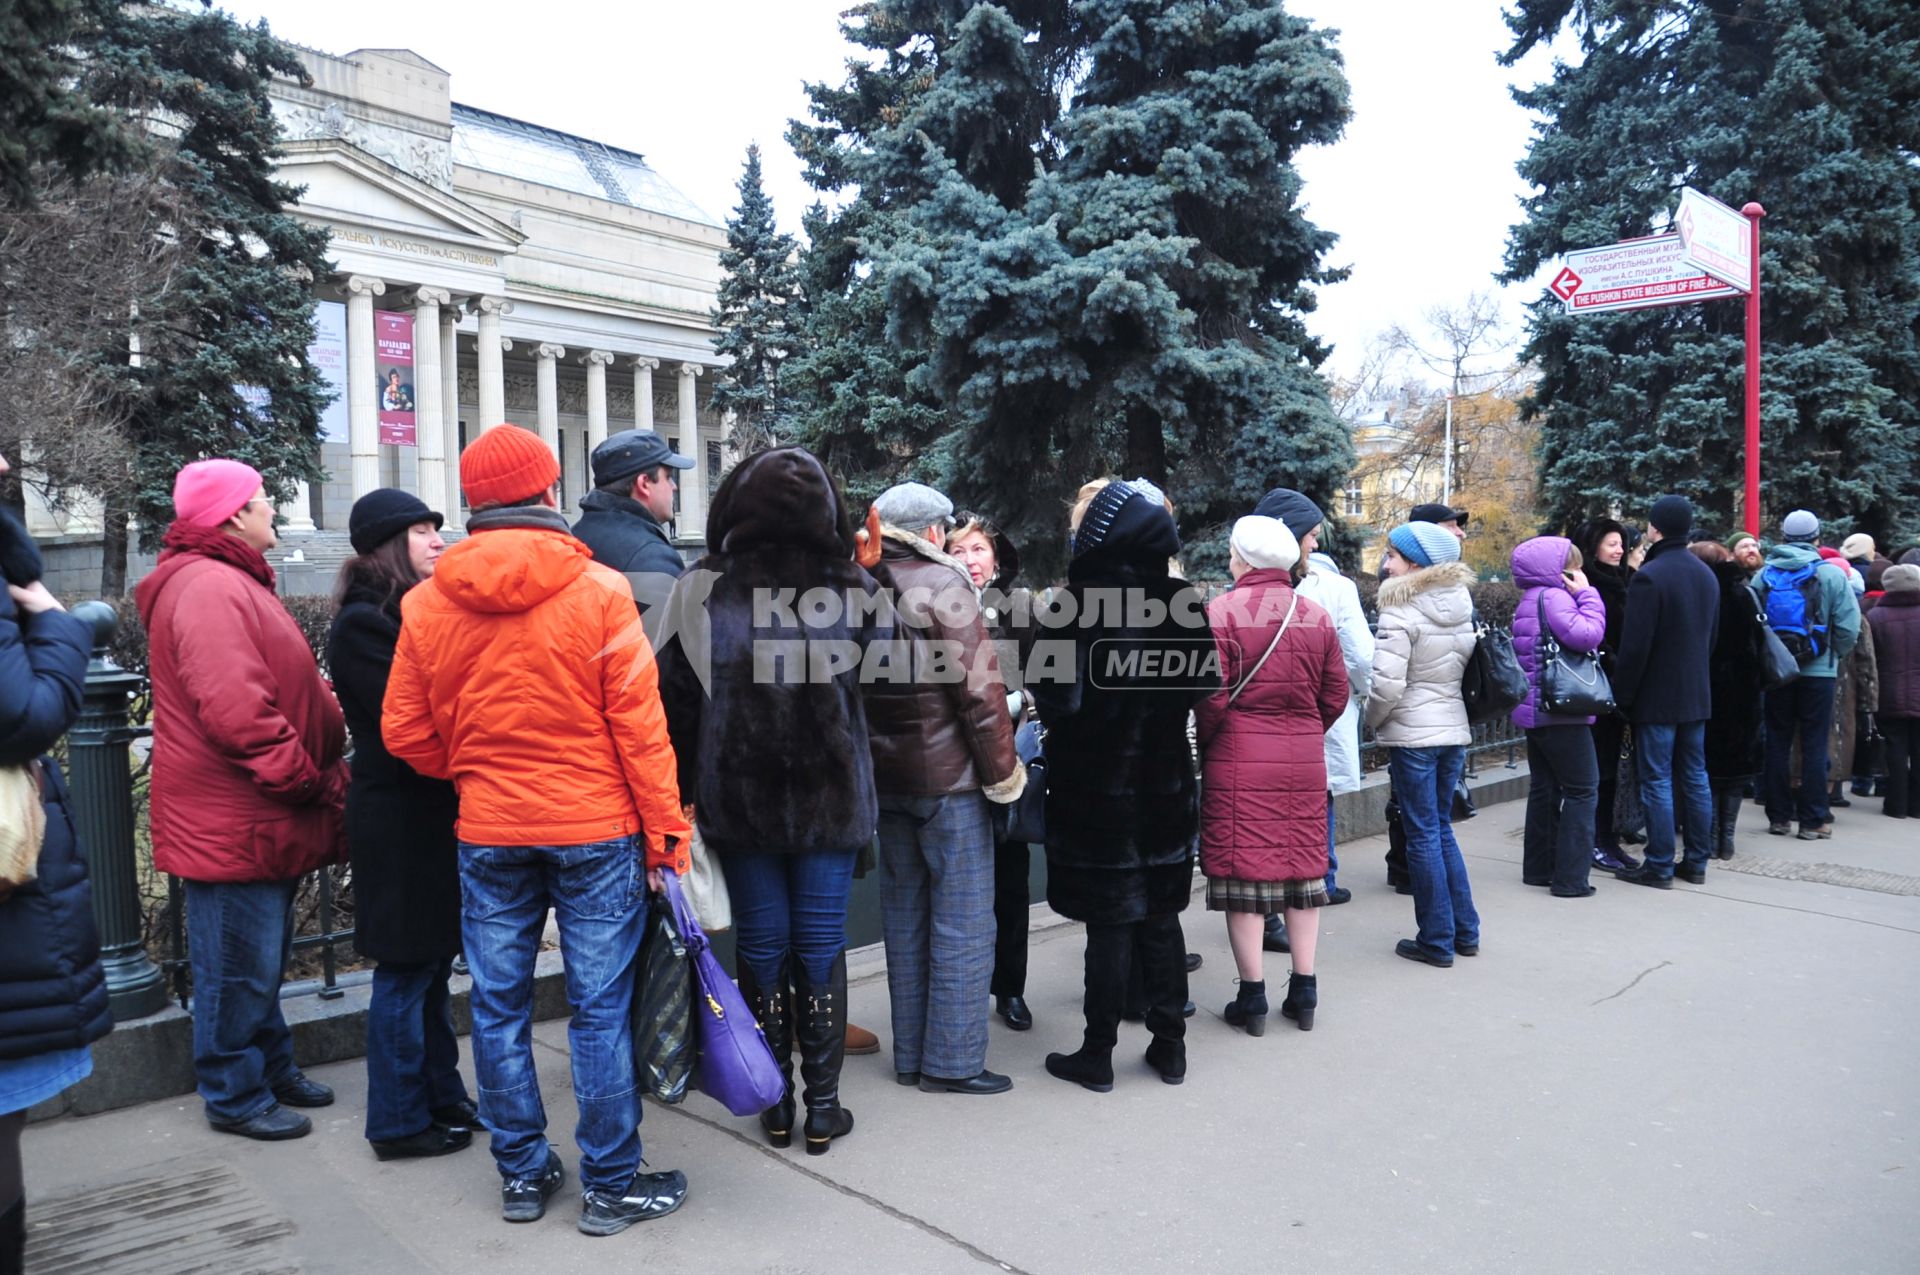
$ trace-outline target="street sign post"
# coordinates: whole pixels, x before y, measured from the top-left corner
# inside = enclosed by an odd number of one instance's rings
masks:
[[[1679,235],[1666,233],[1568,253],[1562,269],[1548,286],[1562,300],[1568,313],[1581,314],[1645,308],[1740,295],[1740,290],[1706,273],[1687,261]]]
[[[1759,533],[1759,489],[1760,279],[1759,222],[1766,211],[1755,201],[1736,211],[1690,188],[1683,188],[1676,232],[1627,240],[1611,245],[1570,251],[1547,287],[1570,314],[1586,315],[1675,305],[1741,295],[1745,296],[1745,528],[1750,535]]]

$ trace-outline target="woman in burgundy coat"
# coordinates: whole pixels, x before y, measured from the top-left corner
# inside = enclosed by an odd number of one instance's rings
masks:
[[[1295,592],[1290,573],[1300,554],[1294,535],[1277,518],[1240,518],[1231,534],[1234,589],[1208,606],[1225,688],[1196,707],[1202,757],[1201,866],[1208,879],[1207,907],[1225,913],[1240,978],[1238,996],[1225,1010],[1226,1020],[1254,1035],[1263,1035],[1268,1008],[1262,961],[1264,917],[1285,908],[1293,969],[1282,1013],[1310,1031],[1318,999],[1314,965],[1318,912],[1327,902],[1325,731],[1341,716],[1350,692],[1337,636],[1326,611]]]

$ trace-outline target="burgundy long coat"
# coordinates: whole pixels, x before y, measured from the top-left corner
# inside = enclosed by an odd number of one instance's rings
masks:
[[[1226,688],[1198,705],[1196,712],[1202,758],[1201,865],[1207,877],[1270,882],[1321,878],[1327,873],[1326,819],[1328,798],[1323,734],[1340,716],[1351,693],[1336,633],[1326,610],[1301,596],[1284,638],[1231,707],[1227,698],[1267,650],[1296,596],[1287,572],[1273,568],[1246,572],[1233,590],[1209,604],[1208,612]]]

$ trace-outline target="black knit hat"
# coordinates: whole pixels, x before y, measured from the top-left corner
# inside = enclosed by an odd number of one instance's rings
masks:
[[[1684,541],[1691,526],[1693,513],[1690,501],[1678,494],[1666,494],[1653,502],[1649,515],[1649,523],[1665,538]]]
[[[1071,552],[1075,558],[1103,550],[1118,556],[1171,557],[1179,552],[1181,545],[1177,528],[1161,499],[1146,494],[1136,482],[1112,482],[1093,496],[1072,539]]]
[[[1253,511],[1254,515],[1279,519],[1298,540],[1324,522],[1324,514],[1318,505],[1300,491],[1286,488],[1275,488],[1262,497]]]
[[[368,554],[395,535],[420,522],[431,522],[437,530],[444,525],[443,515],[431,510],[413,494],[396,488],[379,488],[367,493],[354,503],[349,516],[350,543],[357,554]]]

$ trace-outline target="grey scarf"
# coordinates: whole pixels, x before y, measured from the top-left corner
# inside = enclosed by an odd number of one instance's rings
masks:
[[[548,530],[571,534],[571,526],[557,510],[543,506],[504,506],[482,510],[469,515],[465,525],[469,534],[492,530],[514,528]]]

